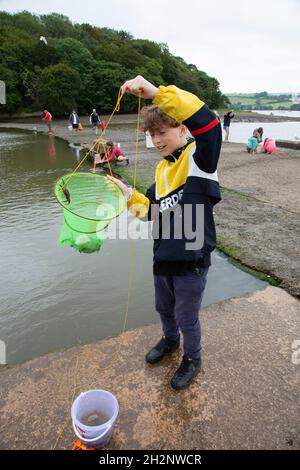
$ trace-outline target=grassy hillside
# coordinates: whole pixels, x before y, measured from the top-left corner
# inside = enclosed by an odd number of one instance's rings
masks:
[[[268,109],[272,110],[281,109],[297,109],[297,105],[293,103],[291,94],[269,94],[266,92],[262,92],[260,93],[242,93],[226,94],[227,98],[229,99],[231,103],[233,108],[237,110]]]

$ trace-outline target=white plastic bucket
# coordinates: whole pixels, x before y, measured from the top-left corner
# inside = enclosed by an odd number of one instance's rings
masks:
[[[110,438],[113,431],[113,427],[119,411],[119,407],[118,402],[114,395],[107,391],[98,389],[100,390],[90,390],[82,393],[77,397],[72,406],[71,411],[73,426],[76,435],[85,445],[92,447],[99,447],[106,444]],[[87,425],[82,422],[84,418],[94,413],[98,413],[105,416],[107,419],[103,424],[92,426]]]

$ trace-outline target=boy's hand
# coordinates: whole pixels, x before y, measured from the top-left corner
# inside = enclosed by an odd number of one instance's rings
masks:
[[[128,93],[136,96],[140,96],[146,99],[154,99],[158,92],[158,88],[153,85],[148,81],[144,78],[139,75],[132,79],[127,81],[122,85],[121,90],[122,94]]]
[[[106,175],[107,179],[108,179],[114,183],[119,186],[119,187],[122,191],[125,198],[127,198],[127,195],[128,189],[126,185],[118,179],[109,175]]]

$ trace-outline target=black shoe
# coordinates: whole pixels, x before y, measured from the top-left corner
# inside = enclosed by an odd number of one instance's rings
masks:
[[[147,353],[146,357],[146,361],[149,363],[153,364],[160,361],[164,356],[179,347],[180,341],[181,340],[175,341],[173,341],[163,336],[161,340]]]
[[[189,385],[200,370],[201,366],[201,358],[197,360],[194,360],[185,356],[184,355],[181,364],[175,373],[171,380],[171,385],[174,389],[179,390],[185,388]]]

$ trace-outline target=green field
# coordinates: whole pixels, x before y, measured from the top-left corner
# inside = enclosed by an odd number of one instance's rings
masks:
[[[287,95],[281,94],[276,95],[274,94],[270,95],[264,92],[257,94],[228,94],[226,95],[229,99],[234,109],[248,110],[255,109],[290,109],[293,104],[290,95],[286,94]],[[266,96],[257,96],[259,95],[268,95]]]

